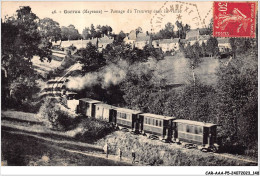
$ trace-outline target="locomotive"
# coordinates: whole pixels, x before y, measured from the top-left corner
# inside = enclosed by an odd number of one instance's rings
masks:
[[[87,117],[101,119],[113,124],[120,129],[123,129],[129,131],[134,134],[141,134],[146,136],[151,139],[158,139],[164,142],[181,144],[188,148],[197,148],[202,151],[206,151],[217,152],[219,145],[216,143],[217,139],[217,125],[212,123],[207,123],[189,120],[181,119],[174,117],[159,115],[148,113],[144,113],[140,111],[133,110],[125,108],[121,108],[106,104],[100,101],[87,98],[83,98],[78,100],[77,113]]]

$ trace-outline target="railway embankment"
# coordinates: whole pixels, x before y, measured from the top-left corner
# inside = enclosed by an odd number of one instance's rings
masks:
[[[148,163],[149,165],[162,166],[160,165],[171,166],[226,166],[240,166],[257,165],[257,159],[253,160],[250,158],[242,156],[233,155],[225,153],[215,153],[209,152],[205,153],[197,149],[189,149],[185,148],[181,145],[177,145],[176,143],[163,143],[159,140],[155,140],[147,139],[147,137],[142,135],[134,135],[128,132],[117,131],[96,142],[96,144],[101,146],[107,143],[111,148],[111,152],[115,152],[119,147],[125,157],[130,157],[132,153],[132,149],[135,152],[137,160],[141,163]]]
[[[2,117],[2,131],[5,135],[2,145],[5,149],[11,150],[12,148],[15,153],[17,148],[23,148],[23,153],[25,152],[27,156],[31,156],[27,160],[32,162],[26,162],[26,165],[101,165],[105,162],[110,163],[112,165],[131,165],[132,151],[134,151],[136,155],[136,163],[133,165],[153,165],[158,166],[162,165],[173,166],[213,166],[217,165],[226,166],[240,166],[257,165],[257,161],[251,158],[223,153],[205,153],[195,149],[188,149],[174,143],[163,143],[157,140],[149,140],[146,136],[138,135],[134,135],[129,132],[116,131],[94,142],[87,141],[83,142],[84,139],[87,140],[88,133],[83,134],[87,135],[80,139],[75,136],[79,133],[82,133],[81,127],[76,127],[74,130],[62,131],[53,130],[45,126],[37,114],[14,111],[2,111],[1,115]],[[109,147],[109,155],[108,162],[103,150],[103,146],[107,143]],[[35,143],[37,140],[37,147],[30,146],[31,149],[19,146],[27,143]],[[119,162],[117,154],[118,149],[120,149],[122,153],[123,162]],[[35,149],[43,152],[35,156],[34,151]],[[87,132],[93,124],[84,128],[84,132]],[[15,139],[23,139],[20,143],[16,141],[9,141]],[[11,135],[16,136],[15,138],[7,138]],[[44,162],[44,158],[48,158],[48,162]],[[29,151],[33,152],[31,155],[27,152]],[[69,160],[70,154],[73,159]],[[38,146],[42,146],[38,150]],[[47,145],[48,150],[45,149]]]

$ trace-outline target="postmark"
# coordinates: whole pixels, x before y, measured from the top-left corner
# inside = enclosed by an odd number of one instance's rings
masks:
[[[257,2],[225,2],[221,1],[223,2],[214,2],[213,7],[213,14],[214,18],[213,23],[213,36],[218,37],[242,37],[255,38],[256,34],[255,35],[256,29],[256,14]]]
[[[192,28],[198,28],[205,27],[205,24],[204,24],[199,12],[197,5],[195,3],[187,2],[170,1],[170,2],[167,1],[163,3],[163,4],[156,12],[152,17],[150,21],[151,29],[151,33],[157,32],[164,27],[165,24],[169,22],[181,21],[185,21],[188,24],[192,26]]]

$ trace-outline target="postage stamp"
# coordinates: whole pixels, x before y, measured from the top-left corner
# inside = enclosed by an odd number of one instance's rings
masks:
[[[213,35],[216,37],[244,37],[255,38],[256,26],[256,9],[257,3],[255,2],[214,2],[213,7],[214,24],[213,31],[214,29]]]

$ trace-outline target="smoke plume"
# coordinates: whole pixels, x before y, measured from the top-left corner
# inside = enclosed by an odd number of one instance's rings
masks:
[[[97,85],[101,85],[104,89],[112,85],[117,85],[123,81],[125,79],[129,66],[126,61],[121,61],[116,64],[111,64],[102,69],[98,72],[87,73],[87,74],[83,76],[73,77],[69,77],[69,80],[66,85],[68,89],[73,90],[81,90],[85,88],[90,87]]]

